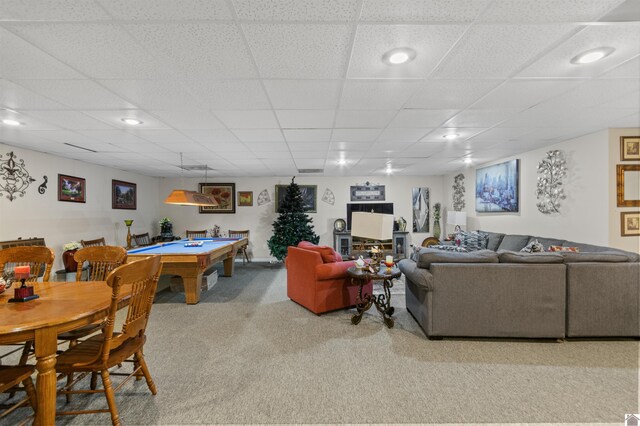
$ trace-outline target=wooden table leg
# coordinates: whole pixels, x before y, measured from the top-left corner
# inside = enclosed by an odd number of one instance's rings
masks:
[[[34,424],[40,426],[51,425],[55,425],[56,403],[56,372],[55,368],[56,360],[57,338],[57,333],[55,327],[49,327],[35,330],[35,346],[37,377],[36,378],[36,390],[38,407]]]
[[[201,289],[202,275],[201,271],[196,277],[183,276],[183,283],[185,292],[186,302],[188,304],[197,304],[200,299]]]
[[[235,259],[235,253],[233,253],[226,257],[223,261],[224,271],[224,275],[225,277],[229,277],[233,276]]]

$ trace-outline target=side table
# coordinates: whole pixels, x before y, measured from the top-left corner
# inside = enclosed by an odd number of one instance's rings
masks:
[[[358,297],[356,305],[357,313],[353,315],[351,322],[355,325],[359,324],[364,313],[374,305],[380,313],[386,326],[391,329],[394,325],[394,321],[391,317],[395,310],[390,303],[391,296],[390,290],[393,286],[393,279],[401,276],[401,272],[395,265],[391,268],[382,267],[379,272],[371,272],[368,268],[360,269],[354,266],[346,270],[351,279],[352,283],[359,285]],[[370,280],[382,281],[384,293],[376,295],[370,294],[363,294],[363,286]]]

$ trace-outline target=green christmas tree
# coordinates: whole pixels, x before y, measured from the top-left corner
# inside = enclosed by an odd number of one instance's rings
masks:
[[[317,244],[319,240],[319,236],[313,231],[312,219],[304,212],[304,204],[302,194],[299,187],[294,181],[295,176],[286,190],[284,198],[279,207],[279,217],[273,224],[274,235],[268,241],[268,245],[270,252],[277,260],[281,261],[286,257],[288,246],[296,246],[301,241],[307,241]]]

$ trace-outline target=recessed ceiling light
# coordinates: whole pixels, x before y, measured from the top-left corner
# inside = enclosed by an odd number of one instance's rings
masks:
[[[583,52],[577,55],[570,60],[571,63],[580,65],[584,64],[588,64],[599,60],[604,58],[614,52],[616,48],[608,47],[600,47]]]
[[[143,122],[137,119],[129,118],[122,118],[121,120],[125,123],[129,125],[139,125],[143,123]]]
[[[472,163],[472,159],[470,158],[465,158],[464,161],[465,164],[470,164]]]
[[[450,140],[455,139],[460,135],[455,133],[453,134],[449,134],[443,135],[444,138]]]
[[[399,48],[393,49],[385,53],[382,58],[383,62],[392,65],[398,65],[403,64],[410,61],[414,59],[416,55],[416,51],[410,48],[406,47]]]
[[[24,124],[16,120],[10,119],[4,119],[3,118],[2,123],[9,126],[17,126],[22,125]]]
[[[346,160],[344,159],[339,159],[338,161],[337,159],[337,164],[340,165],[344,165],[346,164]]]

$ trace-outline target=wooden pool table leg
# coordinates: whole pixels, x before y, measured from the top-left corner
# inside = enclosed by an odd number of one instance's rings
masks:
[[[188,304],[197,304],[200,299],[202,276],[202,271],[197,276],[193,277],[189,276],[183,276],[183,283],[185,292],[186,302]]]
[[[224,275],[225,277],[229,277],[233,276],[235,259],[235,253],[231,255],[230,255],[223,260],[224,271]]]

